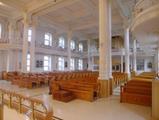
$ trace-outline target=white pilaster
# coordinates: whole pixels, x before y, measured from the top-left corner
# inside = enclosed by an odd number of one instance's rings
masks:
[[[110,57],[111,59],[110,55],[111,47],[110,41],[111,37],[111,31],[110,26],[111,22],[110,21],[110,17],[111,17],[109,13],[110,13],[110,1],[108,0],[99,0],[99,79],[102,80],[109,80],[110,74]]]
[[[53,57],[52,55],[52,63],[51,61],[52,65],[52,71],[56,71],[57,70],[58,58],[58,57],[54,55]]]
[[[108,26],[109,24],[109,36],[108,43],[109,47],[108,45],[109,49],[108,47],[109,52],[107,53],[109,53],[108,57],[109,65],[108,63],[109,67],[109,78],[113,78],[112,73],[112,32],[111,34],[112,28],[112,15],[111,11],[112,13],[111,8],[111,1],[109,1],[108,10],[109,10],[108,15],[109,21]]]
[[[31,26],[32,30],[32,35],[30,47],[30,71],[33,72],[34,72],[35,68],[35,49],[36,35],[36,31],[37,23],[37,19],[34,19],[34,21],[32,21],[32,28]]]
[[[121,55],[121,71],[123,74],[123,55]]]
[[[8,40],[9,38],[9,43],[13,44],[15,40],[14,34],[15,36],[15,26],[16,28],[15,23],[16,25],[15,21],[10,21],[9,24],[9,33]]]
[[[68,40],[67,44],[68,42],[67,49],[68,54],[67,59],[67,70],[70,71],[70,66],[71,54],[71,50],[70,46],[72,38],[72,31],[68,31],[67,38],[68,36]]]
[[[24,22],[23,20],[24,24],[23,37],[23,41],[22,56],[22,67],[21,71],[25,73],[27,72],[27,61],[28,47],[28,30],[29,26],[28,17],[26,13],[24,15]]]
[[[125,34],[124,32],[125,36],[124,34],[125,38],[125,71],[129,76],[130,74],[130,59],[129,46],[129,28],[127,28],[129,27],[125,28]]]
[[[91,55],[90,50],[90,38],[87,42],[88,54],[87,58],[88,56],[88,70],[91,71],[92,70],[91,57],[90,53]]]
[[[7,53],[7,65],[6,63],[7,67],[6,65],[6,71],[9,72],[10,70],[10,63],[11,65],[10,61],[11,57],[10,55],[11,55],[9,50],[5,53]]]
[[[136,60],[137,59],[136,56],[136,51],[137,53],[136,48],[136,40],[134,40],[133,45],[133,71],[137,72],[135,71],[137,71],[137,67]]]
[[[94,71],[94,65],[95,67],[94,60],[94,56],[92,56],[91,61],[91,70]]]

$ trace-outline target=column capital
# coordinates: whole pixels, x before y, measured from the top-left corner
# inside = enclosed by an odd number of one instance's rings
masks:
[[[37,27],[38,23],[38,16],[36,16],[36,15],[24,12],[23,13],[23,19],[24,17],[23,23],[25,23],[29,25],[30,26],[36,25]]]
[[[30,24],[31,22],[31,14],[26,13],[28,12],[23,12],[23,23],[26,24]]]
[[[67,33],[68,38],[71,37],[72,37],[73,32],[70,28]]]
[[[123,26],[124,30],[129,29],[130,29],[130,25],[128,23],[124,23]]]
[[[38,26],[39,25],[38,16],[32,15],[31,18],[31,23],[29,23],[33,26]]]

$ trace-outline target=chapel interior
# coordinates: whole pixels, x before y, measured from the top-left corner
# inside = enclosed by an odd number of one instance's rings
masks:
[[[0,0],[0,120],[159,120],[159,21],[159,0]]]

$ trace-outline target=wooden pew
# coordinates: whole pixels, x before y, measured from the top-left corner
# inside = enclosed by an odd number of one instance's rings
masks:
[[[121,86],[121,90],[120,101],[123,102],[135,104],[149,106],[151,106],[152,102],[151,104],[152,100],[152,83],[151,81],[137,80],[132,80],[128,82],[123,86]]]

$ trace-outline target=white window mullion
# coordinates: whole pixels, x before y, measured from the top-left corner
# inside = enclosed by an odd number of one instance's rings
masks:
[[[44,41],[44,45],[48,46],[52,46],[52,34],[48,33],[45,33],[45,34],[44,38],[45,36]]]

